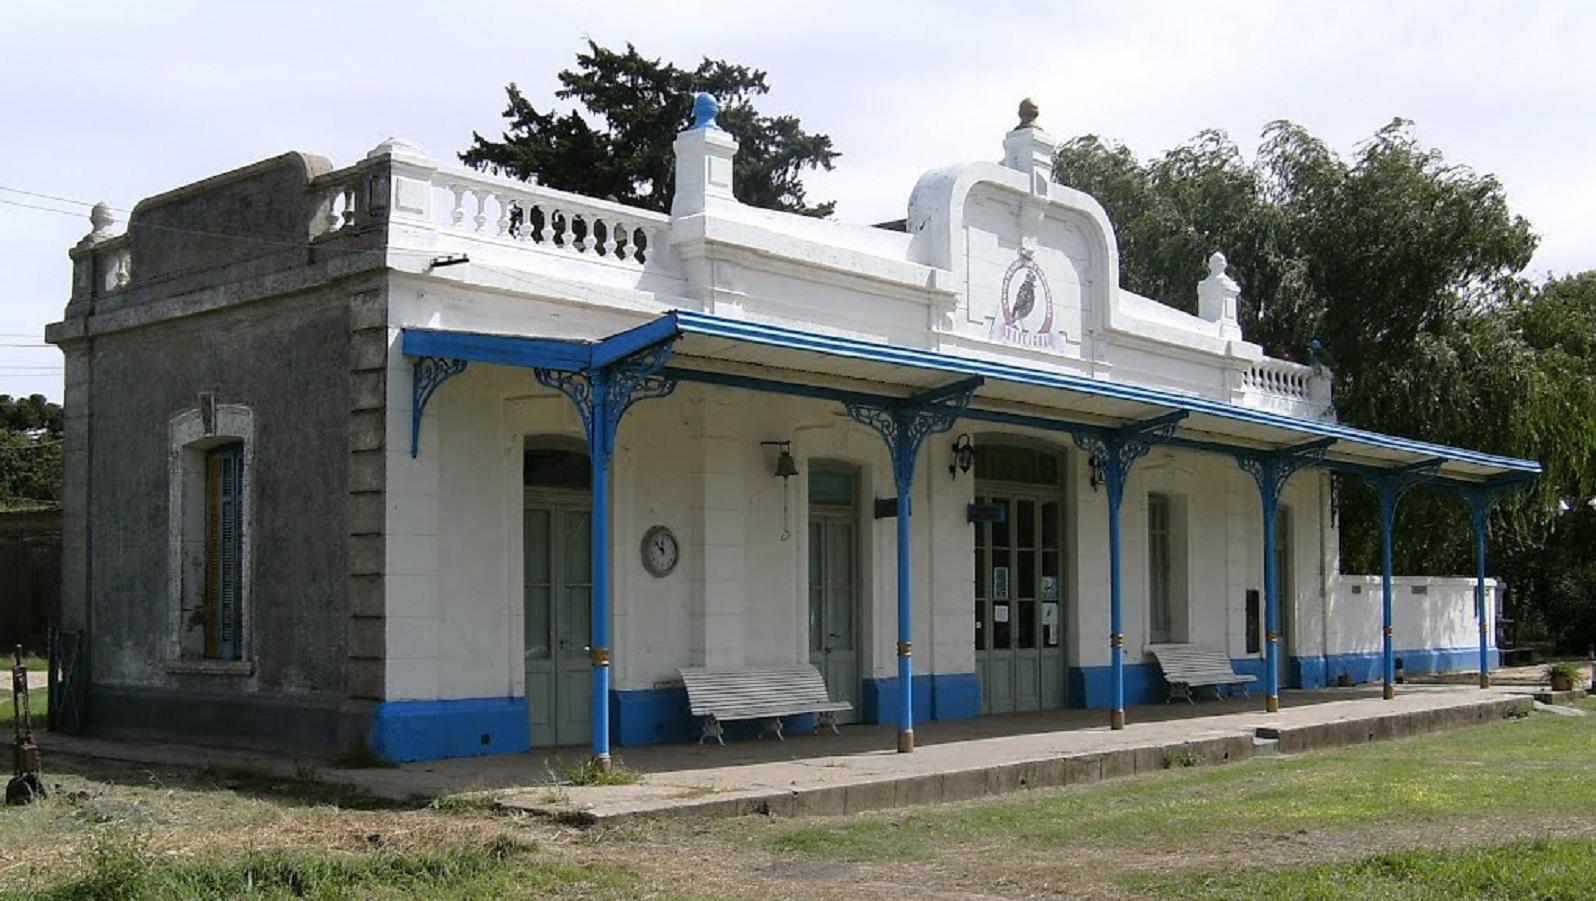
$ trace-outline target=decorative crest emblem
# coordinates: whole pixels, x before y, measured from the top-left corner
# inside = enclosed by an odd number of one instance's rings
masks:
[[[1017,259],[1008,268],[1002,282],[1000,298],[1000,316],[993,321],[992,337],[1014,344],[1033,347],[1052,347],[1054,341],[1053,328],[1053,307],[1050,287],[1041,268],[1034,260],[1032,250],[1021,248]]]

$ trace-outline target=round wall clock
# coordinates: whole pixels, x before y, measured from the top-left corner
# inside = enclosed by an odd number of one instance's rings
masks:
[[[643,538],[641,548],[642,563],[650,574],[657,577],[663,577],[674,571],[679,559],[679,545],[675,536],[667,526],[657,525],[647,530]]]

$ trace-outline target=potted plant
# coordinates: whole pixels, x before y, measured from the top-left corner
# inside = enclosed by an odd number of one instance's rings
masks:
[[[1569,691],[1573,690],[1576,680],[1580,679],[1582,674],[1578,666],[1572,662],[1564,661],[1550,664],[1546,668],[1546,674],[1553,691]]]

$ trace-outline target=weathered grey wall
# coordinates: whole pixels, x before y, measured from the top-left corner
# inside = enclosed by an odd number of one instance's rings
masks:
[[[346,502],[347,465],[349,304],[347,294],[323,289],[95,338],[92,351],[94,440],[90,502],[93,623],[91,641],[94,692],[90,702],[90,724],[114,726],[159,725],[126,721],[113,706],[96,702],[102,688],[135,688],[151,699],[166,691],[293,697],[315,707],[336,707],[344,697],[348,604]],[[212,391],[218,404],[244,404],[253,411],[255,430],[251,596],[253,674],[207,675],[168,671],[167,650],[171,618],[168,585],[168,422],[175,413],[195,406],[199,392]],[[223,723],[231,731],[250,723]]]

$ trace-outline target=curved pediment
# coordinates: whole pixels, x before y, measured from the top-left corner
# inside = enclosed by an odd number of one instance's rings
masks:
[[[910,259],[950,271],[958,293],[957,306],[943,329],[965,337],[1079,357],[1086,334],[1107,322],[1118,283],[1118,251],[1113,229],[1102,206],[1087,194],[1052,182],[1041,162],[1026,172],[1007,164],[975,163],[933,170],[922,176],[911,195],[906,226],[911,236]]]

